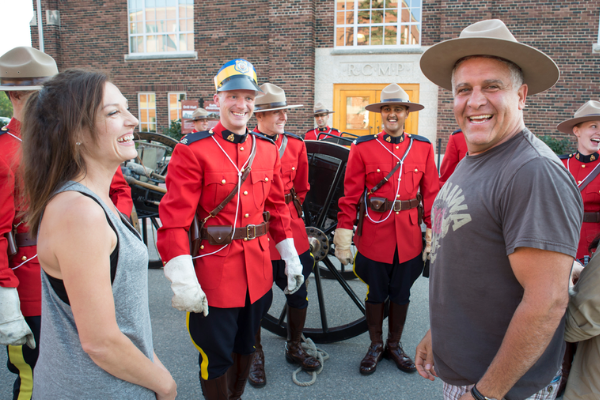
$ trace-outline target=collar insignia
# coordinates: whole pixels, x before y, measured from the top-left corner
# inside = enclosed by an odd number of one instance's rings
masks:
[[[187,144],[187,140],[188,142],[187,138],[183,138],[180,142],[180,143],[185,144]]]
[[[585,155],[581,154],[578,150],[574,153],[576,159],[583,163],[589,163],[597,160],[599,155],[597,152],[594,153],[590,155]]]
[[[231,142],[235,141],[234,140],[234,135],[233,133],[229,135],[226,139],[227,140]]]
[[[385,140],[388,142],[391,142],[391,137],[389,136],[387,136]]]
[[[0,129],[3,131],[7,131],[9,129],[5,126],[4,126]]]
[[[596,157],[592,154],[590,157],[590,161],[592,161],[596,160]]]

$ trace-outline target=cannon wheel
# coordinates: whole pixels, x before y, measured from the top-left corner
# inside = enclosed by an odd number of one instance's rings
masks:
[[[313,271],[320,316],[320,328],[305,328],[303,334],[317,343],[330,343],[348,339],[361,334],[367,331],[364,302],[352,288],[346,280],[355,277],[352,270],[346,270],[343,266],[339,270],[332,258],[334,253],[331,247],[333,232],[337,226],[338,200],[343,194],[343,183],[349,152],[348,148],[334,143],[323,141],[305,141],[309,164],[309,181],[311,189],[307,196],[303,205],[305,223],[311,242],[311,230],[324,234],[328,240],[322,240],[322,244],[318,250],[311,244],[311,249],[316,260],[321,259]],[[338,305],[348,301],[360,310],[360,317],[337,326],[329,326],[325,301],[325,294],[323,278],[327,278],[340,285],[344,293],[348,296],[335,300]],[[286,314],[286,307],[280,310],[275,310],[273,306],[262,322],[262,326],[269,331],[283,337],[288,333],[285,320]]]
[[[147,184],[136,183],[135,180],[128,179],[132,192],[132,199],[134,203],[134,209],[136,213],[136,217],[140,222],[141,231],[144,244],[148,247],[148,219],[153,229],[157,230],[160,226],[158,219],[158,204],[163,196],[162,191],[154,190]],[[173,149],[179,142],[175,139],[162,134],[150,132],[135,132],[135,141],[143,140],[149,142],[158,142]],[[162,260],[149,260],[149,268],[154,269],[162,268]],[[165,173],[166,169],[160,173]]]

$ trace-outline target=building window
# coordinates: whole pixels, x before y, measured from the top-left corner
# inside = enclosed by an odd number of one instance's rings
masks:
[[[155,93],[138,93],[138,97],[140,128],[140,132],[156,132],[157,127],[156,124],[156,100]]]
[[[169,104],[169,126],[172,121],[181,120],[181,111],[182,107],[181,102],[182,100],[186,100],[186,92],[168,92]]]
[[[382,46],[421,46],[421,30],[422,0],[336,0],[335,25],[335,47]]]
[[[128,26],[129,34],[129,54],[159,54],[173,52],[186,52],[194,50],[193,24],[193,0],[128,0],[129,22]]]

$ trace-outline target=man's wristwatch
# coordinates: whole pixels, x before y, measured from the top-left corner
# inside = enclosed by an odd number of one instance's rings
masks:
[[[473,386],[472,390],[471,388],[471,393],[473,397],[477,400],[496,400],[498,399],[492,398],[490,398],[483,395],[477,390],[476,386]]]

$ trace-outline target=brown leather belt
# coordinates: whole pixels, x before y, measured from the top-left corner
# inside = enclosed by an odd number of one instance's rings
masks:
[[[285,203],[288,204],[293,201],[293,197],[292,193],[288,193],[284,195]]]
[[[583,221],[583,222],[587,222],[596,223],[600,222],[600,212],[584,212]]]
[[[269,221],[256,225],[248,225],[244,227],[236,228],[233,238],[231,238],[232,226],[224,226],[216,225],[206,226],[201,229],[201,240],[208,240],[209,244],[216,245],[229,244],[232,240],[251,240],[267,234],[268,231]]]
[[[32,239],[29,237],[29,233],[25,232],[27,233],[17,233],[15,236],[15,240],[18,248],[19,247],[27,247],[34,246],[38,243],[36,239]]]
[[[409,200],[401,200],[391,201],[387,199],[379,197],[372,197],[367,200],[371,210],[379,212],[384,212],[392,210],[397,212],[411,209],[415,208],[419,206],[420,202],[417,198]]]

